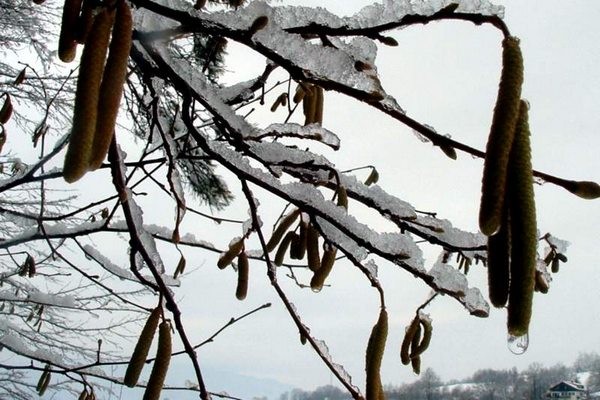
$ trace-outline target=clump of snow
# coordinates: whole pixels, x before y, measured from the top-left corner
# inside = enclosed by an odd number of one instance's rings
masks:
[[[102,254],[95,248],[88,244],[83,246],[84,251],[97,261],[103,268],[113,275],[121,279],[126,280],[134,280],[135,278],[132,272],[125,268],[120,267],[115,264],[109,259]]]
[[[314,139],[329,146],[334,149],[339,149],[340,143],[339,137],[332,132],[324,128],[319,124],[311,124],[303,126],[295,123],[288,123],[284,124],[276,123],[270,125],[264,129],[256,132],[256,137],[261,139],[269,136],[284,137],[296,137],[306,139]]]
[[[452,226],[451,222],[445,219],[440,219],[429,216],[420,216],[414,221],[422,225],[428,227],[433,230],[427,233],[454,247],[466,249],[485,246],[487,242],[486,236],[478,232],[477,233],[473,233],[461,230]]]
[[[465,294],[463,304],[471,314],[476,315],[482,317],[488,317],[489,313],[490,306],[483,296],[481,292],[478,288],[473,287],[469,288]]]
[[[342,186],[362,200],[372,204],[382,215],[389,217],[393,216],[396,219],[406,219],[410,220],[417,217],[414,207],[408,203],[384,191],[380,186],[376,185],[367,186],[360,182],[353,176],[341,175],[340,179]]]
[[[377,278],[378,274],[378,266],[374,260],[368,260],[364,265],[368,272],[375,278]]]
[[[554,246],[556,252],[559,253],[565,253],[570,244],[568,241],[562,240],[553,236],[549,234],[545,235],[547,241],[553,246]]]
[[[40,291],[33,291],[28,294],[28,301],[35,303],[67,308],[75,308],[77,304],[74,297],[70,296],[64,296],[53,294],[44,293]]]
[[[442,291],[446,291],[466,294],[468,287],[467,279],[464,274],[459,271],[448,264],[437,261],[430,270],[429,274],[433,279],[433,284]]]

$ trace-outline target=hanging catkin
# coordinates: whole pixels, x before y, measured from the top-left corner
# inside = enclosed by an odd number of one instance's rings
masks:
[[[82,177],[88,169],[89,159],[93,144],[97,118],[99,93],[106,55],[108,47],[110,32],[114,18],[114,12],[104,8],[96,17],[93,24],[86,44],[82,54],[75,98],[72,128],[64,163],[63,174],[65,180],[70,183],[75,181]]]
[[[366,400],[384,400],[384,395],[380,372],[384,352],[388,333],[388,317],[386,309],[382,307],[378,319],[371,332],[366,351]]]
[[[133,352],[126,371],[124,379],[124,384],[129,387],[133,387],[136,385],[146,360],[160,318],[161,310],[160,308],[155,308],[149,316],[142,330],[135,348]]]
[[[120,0],[117,7],[114,27],[112,33],[108,56],[99,91],[98,110],[93,145],[89,163],[90,170],[94,170],[100,167],[108,151],[109,146],[112,139],[127,72],[127,63],[131,46],[132,32],[132,14],[127,2]]]
[[[509,286],[510,244],[510,222],[508,216],[509,213],[505,206],[503,213],[502,224],[498,232],[488,238],[487,251],[487,266],[489,298],[492,305],[499,308],[505,306],[508,299]]]
[[[337,252],[337,248],[331,245],[326,245],[326,249],[324,250],[322,258],[320,262],[320,267],[314,271],[314,273],[310,283],[311,289],[316,292],[320,291],[324,284],[326,279],[330,273],[335,262]]]
[[[245,252],[241,252],[238,257],[238,280],[236,290],[236,298],[239,300],[243,300],[246,298],[248,290],[249,268],[249,263],[248,256]]]
[[[519,116],[513,147],[510,157],[508,179],[510,184],[509,201],[511,236],[511,245],[510,284],[508,306],[508,332],[515,336],[521,336],[527,333],[531,315],[535,278],[537,239],[536,215],[534,197],[529,128],[528,123],[528,104],[521,100]]]
[[[497,232],[500,228],[502,211],[504,202],[508,161],[513,139],[519,111],[519,103],[523,78],[523,62],[518,39],[513,37],[506,37],[503,42],[502,70],[498,93],[486,149],[482,182],[482,192],[479,219],[479,223],[482,233],[489,236]]]
[[[166,376],[170,361],[172,345],[171,340],[171,326],[169,322],[163,321],[159,327],[159,336],[156,357],[150,376],[148,380],[146,389],[144,393],[143,400],[159,400]]]
[[[217,265],[219,269],[223,269],[230,265],[243,249],[244,247],[244,240],[241,238],[237,240],[230,243],[228,250],[222,254],[218,260]]]
[[[61,24],[61,28],[59,36],[58,55],[61,61],[68,63],[74,60],[76,53],[77,42],[76,39],[76,33],[78,30],[79,16],[82,4],[82,0],[65,0],[63,7]]]
[[[278,225],[274,231],[266,246],[268,252],[272,251],[276,248],[283,236],[283,235],[300,215],[300,209],[294,209],[294,210],[282,218]]]

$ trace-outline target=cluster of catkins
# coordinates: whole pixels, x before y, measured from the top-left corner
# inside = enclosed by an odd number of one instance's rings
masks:
[[[99,168],[107,153],[113,134],[127,72],[127,65],[132,39],[132,17],[129,5],[123,0],[109,1],[98,7],[90,0],[65,0],[63,10],[58,53],[61,60],[68,63],[75,59],[77,44],[83,44],[76,91],[71,135],[64,163],[63,175],[66,182],[73,182],[79,179],[88,171]]]

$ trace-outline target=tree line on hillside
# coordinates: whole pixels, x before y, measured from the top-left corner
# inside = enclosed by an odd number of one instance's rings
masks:
[[[500,400],[523,399],[541,399],[552,385],[564,380],[577,380],[584,376],[581,383],[585,384],[589,393],[600,392],[600,355],[596,353],[581,353],[570,367],[560,363],[548,367],[538,363],[533,363],[526,369],[519,372],[516,368],[499,370],[490,368],[477,370],[471,377],[460,381],[454,380],[444,382],[432,368],[427,368],[416,381],[400,385],[389,384],[384,387],[387,400]],[[280,396],[279,400],[349,400],[347,393],[332,385],[320,386],[312,391],[297,389],[285,393]]]

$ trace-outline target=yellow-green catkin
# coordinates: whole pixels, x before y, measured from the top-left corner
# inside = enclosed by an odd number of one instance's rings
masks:
[[[324,100],[324,91],[322,87],[318,86],[314,86],[315,104],[315,109],[314,113],[313,122],[317,123],[322,125],[323,120]]]
[[[135,348],[133,352],[126,371],[124,379],[124,384],[129,387],[133,387],[136,385],[144,365],[157,328],[161,313],[161,308],[155,308],[149,316],[142,330]]]
[[[388,315],[386,309],[382,307],[378,319],[371,332],[366,351],[366,400],[385,400],[381,378],[380,371],[386,343],[388,331]]]
[[[310,284],[313,291],[317,292],[321,290],[324,284],[326,279],[330,273],[335,262],[337,252],[337,248],[329,245],[324,251],[320,264],[320,267],[316,270],[315,270],[312,278]]]
[[[270,252],[274,250],[277,246],[281,240],[284,234],[291,226],[300,215],[300,209],[294,209],[294,210],[282,218],[266,245],[267,251]]]
[[[278,266],[282,265],[291,242],[293,238],[294,234],[293,232],[288,232],[283,239],[280,244],[276,253],[274,260],[274,264]]]
[[[505,194],[507,169],[509,157],[519,112],[519,104],[523,79],[523,61],[518,39],[513,37],[506,37],[503,42],[502,70],[498,93],[486,149],[482,182],[482,192],[479,219],[479,223],[482,233],[489,236],[497,232],[500,227]]]
[[[223,253],[217,261],[217,265],[219,269],[223,269],[230,265],[236,257],[237,257],[244,247],[244,239],[240,239],[230,243],[228,250]]]
[[[287,103],[287,93],[281,93],[276,99],[272,105],[270,110],[272,111],[270,112],[275,112],[280,105],[281,105],[285,106]]]
[[[487,251],[487,263],[488,287],[489,297],[490,301],[494,307],[504,307],[508,299],[509,288],[510,242],[510,221],[508,217],[508,211],[505,206],[503,214],[502,224],[498,232],[488,238]]]
[[[171,326],[169,322],[163,321],[159,327],[159,335],[157,352],[153,367],[144,393],[143,400],[159,400],[166,376],[170,361],[172,348],[171,335]]]
[[[378,182],[379,178],[379,174],[376,168],[373,167],[368,177],[367,178],[364,183],[366,186],[370,186],[371,184],[375,184]]]
[[[127,73],[127,66],[132,40],[132,32],[133,24],[131,10],[125,1],[121,0],[117,5],[114,28],[113,28],[108,57],[104,71],[101,85],[99,90],[98,113],[92,150],[90,155],[89,166],[90,170],[94,170],[100,167],[108,151],[113,135]]]
[[[410,363],[410,348],[418,329],[420,329],[420,322],[418,317],[415,317],[411,322],[410,326],[406,330],[401,347],[400,355],[402,364],[407,365]]]
[[[343,186],[339,186],[337,190],[337,205],[346,208],[344,209],[348,209],[348,196],[347,191]]]
[[[294,95],[292,99],[292,101],[296,104],[300,103],[303,99],[307,92],[307,85],[302,83],[298,83]]]
[[[307,228],[306,235],[306,249],[308,268],[312,271],[317,271],[321,267],[319,247],[318,240],[319,242],[319,234],[316,228],[310,223]]]
[[[532,304],[535,282],[535,273],[537,258],[537,237],[536,214],[534,197],[528,117],[528,104],[522,100],[520,104],[519,120],[510,157],[508,182],[510,186],[509,197],[509,203],[511,234],[511,245],[510,284],[508,306],[508,320],[507,324],[509,335],[520,336],[527,334],[532,310]]]
[[[411,364],[413,371],[416,375],[420,375],[421,365],[421,360],[420,356],[416,356],[416,357],[411,358]]]
[[[411,360],[417,356],[413,356],[421,341],[422,333],[422,329],[420,321],[420,319],[417,315],[416,319],[417,321],[417,327],[415,332],[412,338],[410,346],[410,356]]]
[[[69,143],[65,157],[63,172],[64,179],[70,183],[79,179],[87,172],[96,128],[99,94],[101,82],[111,29],[113,24],[114,12],[105,8],[96,16],[82,54],[78,77],[73,116],[73,121]]]
[[[420,318],[420,324],[422,328],[422,337],[419,343],[411,349],[410,357],[412,358],[417,357],[424,353],[428,348],[431,341],[433,328],[430,320],[426,318]]]
[[[316,122],[315,115],[317,108],[317,88],[313,85],[308,85],[305,89],[305,94],[303,100],[303,111],[305,118],[304,125],[308,125]]]

